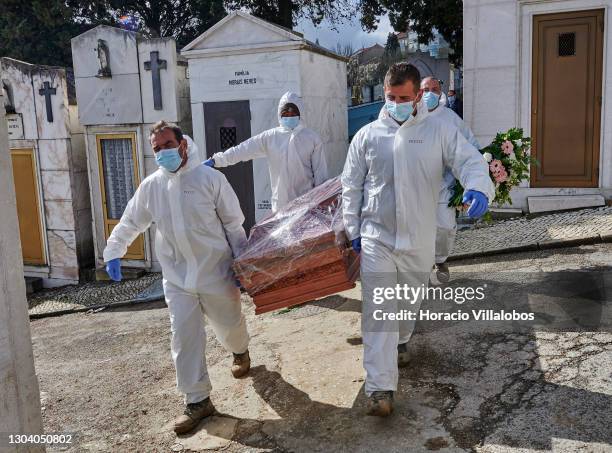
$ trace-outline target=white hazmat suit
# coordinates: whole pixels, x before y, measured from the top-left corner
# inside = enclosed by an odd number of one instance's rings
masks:
[[[375,391],[396,391],[398,378],[397,359],[397,345],[409,341],[415,322],[408,320],[379,320],[386,313],[395,313],[405,309],[418,314],[421,298],[404,302],[395,297],[383,301],[377,299],[381,289],[396,287],[399,283],[415,287],[426,286],[434,259],[436,228],[436,209],[445,167],[449,168],[468,190],[478,190],[491,199],[494,189],[489,177],[487,164],[478,151],[468,143],[458,129],[429,114],[422,101],[417,108],[420,113],[411,117],[401,126],[384,111],[378,119],[359,130],[351,143],[342,176],[343,192],[343,219],[349,240],[361,237],[362,328],[366,377],[365,390],[368,397]]]
[[[113,230],[103,254],[105,262],[124,256],[128,247],[138,235],[145,231],[152,223],[156,224],[156,253],[162,268],[164,292],[170,315],[172,337],[171,351],[176,370],[177,389],[185,395],[185,404],[199,402],[208,397],[211,387],[205,361],[206,337],[202,314],[206,315],[221,344],[231,352],[240,354],[246,352],[249,339],[244,316],[241,311],[240,296],[231,268],[232,260],[246,243],[246,236],[242,225],[244,218],[234,191],[222,173],[200,163],[196,146],[190,138],[185,136],[188,143],[188,162],[174,174],[162,167],[142,181],[126,208],[119,223]]]
[[[271,184],[272,197],[271,202],[273,213],[290,201],[319,185],[328,179],[328,172],[322,139],[317,132],[305,126],[304,116],[305,110],[301,99],[296,93],[288,92],[281,97],[278,107],[278,119],[280,125],[281,110],[288,102],[296,105],[300,113],[300,123],[296,128],[291,129],[281,126],[267,130],[223,152],[217,153],[212,156],[215,167],[225,167],[241,162],[263,157],[267,157],[268,161]]]
[[[448,206],[452,193],[452,191],[455,181],[455,177],[450,169],[446,169],[444,175],[439,197],[437,213],[437,224],[435,256],[435,263],[444,263],[452,251],[454,246],[456,235],[456,209]],[[446,107],[441,101],[437,108],[428,113],[457,128],[467,141],[476,148],[480,150],[480,146],[471,130],[459,116],[452,110]]]

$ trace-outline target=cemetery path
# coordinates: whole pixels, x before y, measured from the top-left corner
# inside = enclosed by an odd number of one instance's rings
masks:
[[[181,397],[176,394],[169,348],[170,327],[164,302],[121,308],[90,314],[80,313],[31,321],[32,333],[46,432],[76,432],[77,442],[72,451],[216,451],[330,452],[415,451],[540,452],[611,451],[612,437],[608,424],[612,418],[612,334],[608,331],[585,330],[513,332],[505,329],[480,331],[467,323],[452,325],[434,331],[418,328],[410,344],[412,366],[401,369],[395,414],[384,421],[362,415],[364,405],[359,293],[357,289],[297,308],[255,317],[252,303],[245,297],[244,304],[252,337],[251,352],[253,368],[249,378],[233,380],[229,371],[230,357],[210,333],[207,355],[214,390],[211,396],[220,414],[202,423],[196,433],[177,438],[172,431],[173,418],[181,412]],[[590,269],[608,278],[612,263],[612,244],[605,243],[564,249],[533,251],[454,262],[451,270],[494,281],[495,270],[508,271],[503,282],[499,278],[491,297],[499,305],[516,296],[516,284],[526,289],[529,300],[554,296],[554,290],[544,282],[528,285],[525,278],[537,271],[544,276],[558,272]]]

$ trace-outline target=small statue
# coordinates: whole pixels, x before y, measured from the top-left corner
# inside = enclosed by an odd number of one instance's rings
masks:
[[[97,50],[99,65],[99,69],[97,77],[103,78],[112,76],[111,72],[109,54],[109,49],[107,43],[103,39],[98,39],[98,43]]]
[[[2,95],[4,98],[3,105],[4,103],[5,112],[8,114],[15,113],[13,94],[12,90],[10,86],[6,81],[2,81]]]

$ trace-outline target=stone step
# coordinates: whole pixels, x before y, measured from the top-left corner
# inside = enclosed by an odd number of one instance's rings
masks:
[[[143,269],[139,268],[134,268],[122,267],[121,270],[123,280],[131,280],[139,278],[143,276],[147,272]],[[96,281],[111,281],[104,267],[96,269],[95,275]]]
[[[503,220],[522,216],[523,213],[521,209],[513,208],[491,208],[490,210],[492,218],[495,220]]]
[[[600,207],[605,205],[605,200],[602,195],[594,194],[589,195],[552,196],[533,196],[527,197],[529,213],[536,213],[562,211],[575,209]]]
[[[25,277],[26,289],[26,294],[30,294],[34,293],[43,289],[43,279],[39,277]]]

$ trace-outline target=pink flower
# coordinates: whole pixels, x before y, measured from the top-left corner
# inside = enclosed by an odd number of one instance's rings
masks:
[[[507,181],[508,177],[508,175],[505,169],[504,169],[495,174],[494,176],[495,180],[497,183],[501,183]]]
[[[504,169],[504,167],[501,161],[497,159],[494,159],[489,165],[489,166],[491,173],[495,174],[496,173],[503,169]]]
[[[510,155],[514,149],[514,147],[511,141],[507,140],[501,145],[502,150],[506,155]]]

